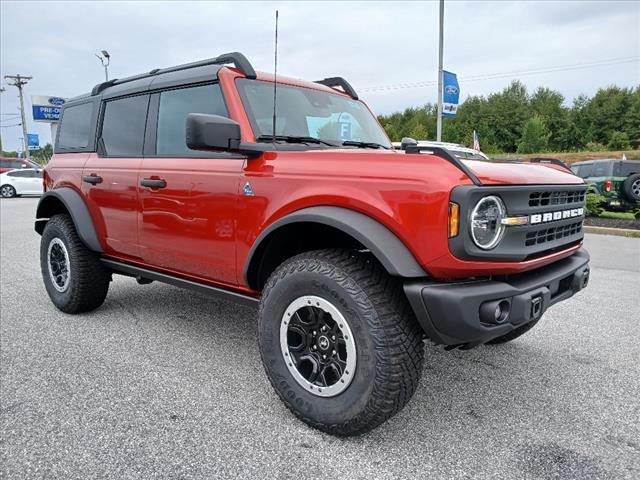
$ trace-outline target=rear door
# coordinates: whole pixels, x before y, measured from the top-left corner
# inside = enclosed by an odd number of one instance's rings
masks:
[[[140,257],[138,242],[138,171],[142,161],[145,127],[149,101],[149,94],[143,94],[109,100],[103,103],[101,109],[101,119],[98,130],[98,153],[92,153],[84,166],[82,180],[82,190],[97,227],[104,237],[108,254],[136,260]]]
[[[139,225],[141,253],[145,263],[182,274],[186,274],[228,284],[237,284],[235,268],[235,217],[240,174],[245,160],[242,156],[226,153],[214,154],[190,150],[186,145],[185,125],[187,113],[204,113],[228,116],[220,88],[217,82],[171,89],[155,93],[151,97],[144,157],[139,176],[140,189],[141,219]]]
[[[42,172],[41,170],[29,169],[25,169],[22,173],[27,173],[24,179],[25,187],[25,193],[32,194],[43,194]]]

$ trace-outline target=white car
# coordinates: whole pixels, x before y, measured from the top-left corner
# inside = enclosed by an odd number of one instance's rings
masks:
[[[489,160],[489,158],[482,152],[464,146],[464,145],[452,143],[431,141],[417,141],[419,147],[436,147],[445,148],[455,155],[457,157],[461,159],[482,160]],[[394,149],[401,149],[401,142],[393,142],[392,144]]]
[[[23,195],[40,195],[44,193],[42,170],[28,169],[16,169],[0,174],[0,197],[7,198]]]

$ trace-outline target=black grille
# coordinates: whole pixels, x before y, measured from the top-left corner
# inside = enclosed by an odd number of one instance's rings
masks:
[[[532,192],[529,196],[529,207],[547,206],[562,205],[574,203],[583,203],[585,199],[585,192],[574,190],[572,191],[563,191],[541,192]]]
[[[527,233],[525,239],[525,246],[531,246],[564,238],[580,233],[582,229],[582,219],[580,221],[562,226],[556,227],[552,227],[538,230]]]
[[[584,208],[586,184],[574,185],[524,185],[502,186],[459,186],[452,191],[451,200],[460,205],[461,218],[469,218],[471,211],[480,199],[488,195],[496,195],[504,202],[508,217],[526,217],[529,221],[521,225],[506,226],[502,240],[496,247],[490,250],[482,250],[474,243],[470,230],[470,222],[461,222],[459,235],[450,239],[449,244],[451,252],[457,257],[466,260],[524,261],[574,247],[582,240],[584,232],[582,225],[584,215],[576,216],[579,208]]]

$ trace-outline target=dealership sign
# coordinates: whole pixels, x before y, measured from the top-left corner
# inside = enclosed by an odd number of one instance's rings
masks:
[[[59,122],[61,107],[66,101],[66,99],[60,97],[35,95],[31,97],[33,120],[43,122]]]
[[[443,116],[448,117],[455,117],[458,107],[460,90],[456,74],[447,71],[443,71],[443,80],[444,84],[443,95]]]

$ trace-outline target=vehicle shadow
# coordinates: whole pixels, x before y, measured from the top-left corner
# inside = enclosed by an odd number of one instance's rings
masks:
[[[575,452],[562,450],[554,442],[531,445],[529,440],[544,435],[544,429],[554,425],[554,416],[562,416],[564,424],[581,423],[580,412],[575,410],[576,375],[581,363],[592,369],[598,358],[575,358],[557,351],[558,346],[544,340],[544,335],[533,331],[511,343],[499,346],[484,346],[468,351],[448,350],[429,344],[425,344],[425,364],[421,382],[413,398],[403,411],[372,432],[353,438],[333,437],[304,426],[282,405],[266,379],[260,360],[257,337],[257,310],[214,299],[166,285],[154,284],[131,289],[132,279],[121,279],[112,290],[100,311],[102,315],[113,316],[139,330],[134,337],[145,340],[135,345],[154,367],[186,371],[201,369],[210,372],[205,382],[221,381],[227,387],[214,401],[233,402],[236,408],[255,409],[256,421],[263,429],[267,424],[277,438],[278,430],[286,432],[292,442],[312,448],[339,449],[348,446],[354,452],[375,448],[381,451],[415,452],[417,448],[433,461],[444,461],[463,464],[468,459],[451,450],[458,447],[473,451],[500,449],[511,467],[533,472],[541,463],[548,464],[547,457],[556,459],[560,469],[573,468],[602,471],[595,459],[575,457]],[[526,452],[529,447],[548,456],[539,458]],[[412,462],[402,455],[393,457],[393,462]],[[231,364],[235,370],[234,376],[225,376]],[[243,426],[246,435],[258,426]],[[544,319],[536,329],[545,329]],[[422,472],[420,465],[415,464],[416,472]],[[558,366],[559,354],[564,361]]]

